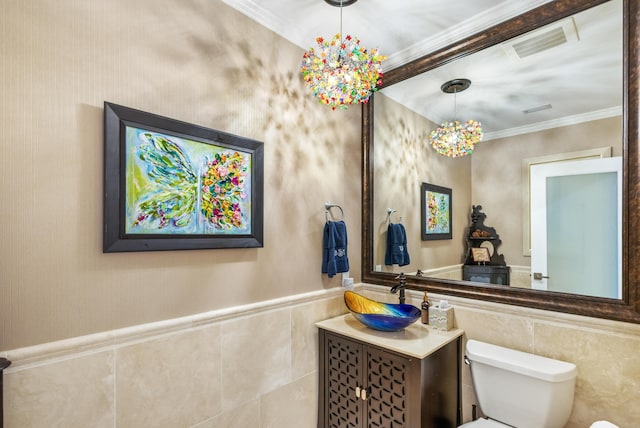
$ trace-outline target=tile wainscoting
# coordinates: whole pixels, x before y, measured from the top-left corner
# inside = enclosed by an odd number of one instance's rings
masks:
[[[202,314],[4,352],[0,354],[13,362],[4,374],[4,419],[6,428],[49,427],[133,428],[150,427],[246,428],[251,427],[310,428],[316,425],[318,348],[315,322],[345,313],[341,289],[337,288]]]
[[[14,362],[4,375],[5,428],[43,427],[172,427],[223,428],[244,427],[312,428],[316,426],[317,403],[317,330],[314,323],[346,312],[340,287],[276,300],[123,329],[0,353]],[[434,303],[445,297],[454,307],[456,326],[464,330],[466,337],[573,362],[578,366],[575,402],[568,428],[586,427],[595,420],[608,419],[623,428],[639,426],[640,408],[634,402],[640,394],[640,325],[623,323],[466,299],[430,294]],[[468,368],[463,368],[463,400],[465,421],[470,419],[471,405],[475,403]],[[359,284],[357,291],[377,300],[394,302],[398,296],[388,294],[388,288]],[[408,290],[408,302],[418,306],[422,294]]]

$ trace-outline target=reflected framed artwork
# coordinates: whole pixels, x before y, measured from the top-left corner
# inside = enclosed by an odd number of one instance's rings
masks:
[[[422,240],[437,240],[452,239],[452,189],[427,183],[422,183],[421,188],[421,236]]]
[[[212,129],[105,102],[104,107],[104,213],[103,252],[151,251],[224,248],[247,248],[263,246],[263,197],[264,143]]]

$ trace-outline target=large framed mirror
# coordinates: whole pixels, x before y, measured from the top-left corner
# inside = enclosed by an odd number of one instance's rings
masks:
[[[637,0],[556,0],[385,73],[383,86],[363,108],[362,123],[363,154],[362,201],[362,282],[393,286],[400,271],[406,274],[408,288],[490,301],[615,320],[640,323],[640,206],[638,110],[638,55],[640,7]],[[539,210],[537,191],[531,194],[531,179],[538,180],[539,167],[554,163],[582,162],[584,158],[609,158],[618,161],[620,172],[613,175],[618,196],[605,204],[617,204],[612,215],[619,220],[605,233],[596,215],[587,222],[594,232],[581,247],[595,249],[609,245],[613,259],[607,260],[613,280],[599,281],[607,286],[585,286],[585,278],[574,277],[572,288],[538,286],[534,280],[548,276],[531,267],[531,259],[540,258],[538,251],[529,250],[539,236],[530,217],[532,207]],[[483,206],[483,220],[500,234],[500,249],[487,244],[489,254],[500,251],[512,276],[508,281],[486,281],[476,276],[464,281],[463,267],[468,254],[473,207]],[[453,114],[484,120],[485,138],[470,156],[449,159],[432,151],[428,133]],[[451,189],[451,240],[420,240],[420,190],[422,182]],[[401,223],[405,226],[411,263],[385,265],[385,251],[389,223]],[[439,93],[446,80],[466,78],[473,83],[469,89],[453,96]],[[539,41],[554,32],[566,40],[541,48]],[[516,47],[534,44],[534,53],[526,59],[519,58]],[[564,263],[561,244],[549,245],[557,253],[547,258]],[[563,213],[566,225],[582,215]],[[554,49],[560,53],[556,67],[549,57]],[[518,77],[507,76],[508,70],[521,73]],[[600,240],[613,236],[613,245]],[[554,77],[562,77],[561,83],[551,81]],[[563,43],[564,47],[543,50]],[[590,82],[579,82],[581,76]]]

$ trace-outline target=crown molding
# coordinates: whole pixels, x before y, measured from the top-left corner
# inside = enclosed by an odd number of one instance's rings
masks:
[[[488,9],[472,18],[466,20],[452,28],[448,28],[432,36],[418,42],[396,53],[387,54],[387,59],[383,65],[383,71],[387,71],[423,56],[428,53],[444,47],[456,41],[470,36],[546,3],[552,0],[520,0],[516,2],[505,0],[498,6]],[[253,0],[221,0],[226,4],[235,9],[265,27],[304,49],[308,48],[307,44],[313,42],[315,36],[309,37],[299,23],[285,20],[286,14],[277,14],[265,8]]]
[[[511,128],[484,134],[483,141],[487,141],[519,135],[529,133],[537,132],[550,129],[573,125],[586,122],[618,116],[622,116],[622,106],[617,106],[609,108],[581,114],[563,117],[546,121],[536,123],[519,127]]]
[[[454,42],[473,35],[491,27],[551,1],[552,0],[524,0],[519,2],[510,1],[506,1],[495,7],[488,9],[472,18],[466,20],[452,28],[448,28],[433,36],[416,43],[401,51],[388,56],[383,72],[397,67],[419,58],[430,52],[443,48]]]

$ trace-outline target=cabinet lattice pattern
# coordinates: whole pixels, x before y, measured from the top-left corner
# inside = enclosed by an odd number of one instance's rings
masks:
[[[355,393],[356,387],[355,381],[361,377],[361,359],[362,347],[352,342],[330,337],[328,341],[328,364],[331,369],[328,372],[328,388],[331,392],[328,406],[329,410],[328,417],[328,427],[333,428],[361,427],[359,400]]]
[[[368,423],[370,428],[397,428],[406,427],[406,377],[408,370],[405,359],[393,359],[388,355],[381,355],[376,352],[370,352],[368,356],[368,381],[370,397],[368,403]]]
[[[461,425],[460,365],[461,361],[461,336],[453,337],[442,347],[432,352],[422,359],[320,328],[319,334],[320,342],[318,428],[452,428]]]

